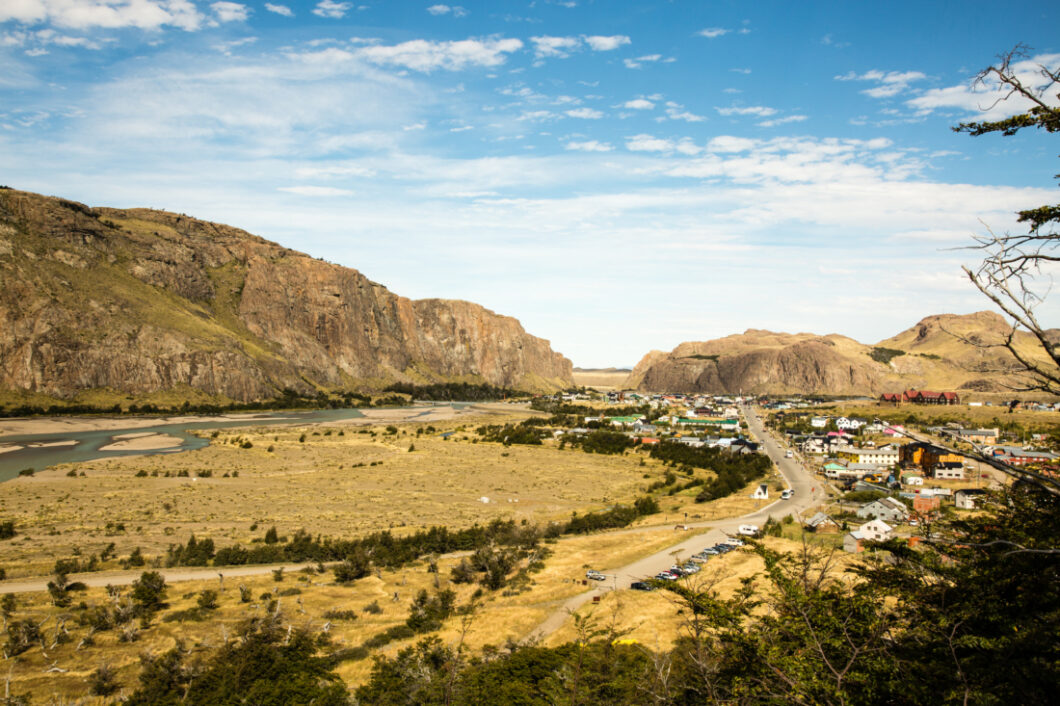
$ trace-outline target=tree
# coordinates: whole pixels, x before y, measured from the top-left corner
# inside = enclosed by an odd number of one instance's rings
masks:
[[[993,233],[977,236],[975,248],[984,251],[984,259],[976,269],[963,268],[972,283],[1011,319],[1012,327],[1004,341],[996,345],[1006,348],[1016,360],[1025,377],[1020,389],[1060,394],[1060,347],[1039,320],[1035,309],[1044,301],[1043,283],[1039,281],[1043,265],[1060,262],[1060,234],[1055,227],[1060,221],[1060,205],[1046,205],[1017,212],[1018,222],[1027,224],[1027,233],[997,235]],[[1060,67],[1053,68],[1027,61],[1029,48],[1018,44],[1014,49],[999,57],[999,62],[981,71],[974,82],[976,86],[996,87],[1004,94],[990,107],[1011,99],[1021,100],[1030,105],[1027,111],[1001,120],[960,123],[952,130],[976,136],[997,132],[1005,136],[1014,135],[1024,128],[1035,127],[1050,133],[1060,132],[1060,103],[1049,104],[1053,91],[1060,97]],[[1016,336],[1019,331],[1030,332],[1037,344],[1034,354],[1016,345]]]
[[[976,269],[963,268],[973,285],[1011,319],[1011,328],[1000,344],[965,340],[980,347],[1003,347],[1014,357],[1023,381],[1013,389],[1060,395],[1060,344],[1040,321],[1035,309],[1043,303],[1048,288],[1043,267],[1060,261],[1060,234],[1056,227],[1060,220],[1060,205],[1046,205],[1017,212],[1018,221],[1028,225],[1027,233],[997,235],[991,232],[976,237],[975,248],[984,251],[984,259]],[[1000,120],[959,123],[953,130],[976,136],[997,132],[1010,137],[1025,128],[1036,127],[1051,133],[1060,132],[1060,103],[1049,104],[1053,91],[1060,100],[1060,70],[1027,61],[1029,49],[1021,44],[999,58],[999,62],[981,71],[975,79],[975,86],[996,87],[1003,94],[990,107],[1011,99],[1021,100],[1030,106],[1025,112]],[[973,457],[1017,479],[1035,484],[1048,492],[1060,495],[1060,481],[1036,472],[999,462],[976,447]],[[1029,349],[1018,345],[1017,333],[1028,332],[1037,344]]]
[[[141,578],[133,582],[132,598],[136,605],[138,614],[142,616],[150,616],[165,606],[166,590],[165,578],[158,572],[142,572]]]

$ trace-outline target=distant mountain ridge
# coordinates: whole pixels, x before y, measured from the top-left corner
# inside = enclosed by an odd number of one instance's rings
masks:
[[[708,341],[682,343],[671,352],[653,351],[643,356],[624,385],[641,391],[718,393],[868,395],[909,388],[988,392],[1003,392],[1006,384],[1015,384],[1015,362],[1005,350],[974,345],[1000,342],[1010,329],[1004,318],[994,312],[984,311],[966,315],[945,314],[926,317],[908,330],[870,346],[841,335],[791,334],[750,329],[735,335]],[[1016,344],[1033,355],[1035,346],[1030,334],[1021,333],[1016,336]]]
[[[551,349],[548,341],[528,334],[517,321],[470,302],[435,299],[413,301],[396,295],[357,271],[313,258],[232,227],[159,210],[94,208],[62,199],[0,188],[0,391],[37,393],[65,399],[98,388],[140,397],[166,390],[244,401],[272,398],[285,388],[303,392],[382,389],[390,383],[475,382],[531,390],[553,390],[573,384],[571,361]]]

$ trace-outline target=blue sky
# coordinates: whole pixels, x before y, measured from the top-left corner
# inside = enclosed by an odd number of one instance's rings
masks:
[[[0,183],[101,205],[157,207],[228,223],[324,259],[356,268],[405,297],[466,298],[513,317],[582,366],[633,365],[646,351],[756,328],[845,334],[869,343],[891,336],[927,315],[987,308],[959,268],[978,259],[964,247],[976,232],[1016,230],[1011,211],[1056,201],[1057,142],[1045,134],[974,138],[950,132],[953,123],[982,116],[999,117],[1026,108],[1014,101],[994,105],[991,87],[973,91],[970,78],[1020,41],[1032,48],[1027,64],[1060,65],[1060,6],[1043,2],[986,3],[558,2],[217,2],[202,0],[0,0]],[[1043,321],[1057,326],[1055,297],[1044,305]]]

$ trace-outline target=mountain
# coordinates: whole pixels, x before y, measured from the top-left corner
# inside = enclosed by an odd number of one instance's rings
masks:
[[[469,302],[435,299],[413,301],[397,295],[357,271],[304,255],[232,227],[158,210],[93,208],[72,201],[0,188],[0,391],[42,394],[67,399],[96,390],[116,391],[136,398],[173,390],[177,396],[204,396],[240,401],[272,398],[287,387],[300,392],[378,390],[393,382],[475,382],[532,390],[549,390],[573,384],[571,362],[550,348],[549,342],[526,333],[518,321]]]
[[[756,393],[772,394],[813,393],[836,395],[871,395],[910,388],[1000,392],[1016,382],[1013,359],[1004,349],[984,347],[980,344],[1000,343],[1009,330],[1006,320],[996,313],[986,311],[965,315],[931,315],[907,330],[874,345],[866,345],[841,335],[792,334],[755,330],[710,341],[682,343],[671,352],[651,351],[639,362],[626,382],[628,388],[657,392]],[[1020,332],[1015,339],[1020,349],[1034,356],[1035,343],[1029,334]]]

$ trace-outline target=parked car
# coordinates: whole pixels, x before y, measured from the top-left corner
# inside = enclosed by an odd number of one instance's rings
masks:
[[[782,499],[788,499],[794,496],[794,489],[786,489],[782,491],[781,496]]]
[[[607,576],[598,571],[594,570],[590,570],[586,572],[586,578],[593,580],[600,581],[606,580]]]
[[[644,581],[636,581],[631,584],[630,588],[633,590],[647,591],[651,591],[655,590],[655,587],[649,583]]]
[[[686,575],[692,574],[696,573],[700,571],[700,567],[696,563],[692,562],[688,562],[681,567],[682,572]]]
[[[749,524],[745,525],[740,525],[738,529],[738,534],[746,536],[755,536],[759,533],[759,529],[757,525],[752,525]]]
[[[678,575],[670,571],[664,571],[657,574],[655,578],[662,580],[676,580],[680,577]]]
[[[793,458],[793,452],[792,450],[788,450],[785,455],[786,458]]]

